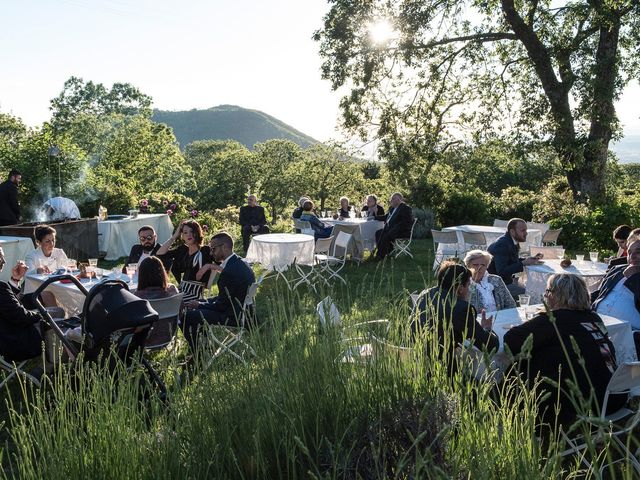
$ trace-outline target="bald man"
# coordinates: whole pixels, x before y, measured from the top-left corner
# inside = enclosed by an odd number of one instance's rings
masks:
[[[256,195],[250,194],[247,199],[247,205],[240,207],[239,222],[241,226],[242,232],[243,248],[245,253],[247,252],[251,239],[253,235],[265,234],[270,233],[265,216],[264,208],[258,204]]]

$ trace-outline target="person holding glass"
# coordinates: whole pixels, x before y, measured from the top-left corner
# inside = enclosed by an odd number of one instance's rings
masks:
[[[479,312],[483,309],[488,312],[493,312],[504,309],[515,308],[516,304],[512,296],[501,277],[497,275],[488,273],[487,269],[492,260],[492,256],[489,252],[481,250],[471,250],[466,255],[464,259],[464,264],[471,272],[470,296],[469,301]]]
[[[531,336],[530,349],[521,360],[517,369],[531,388],[542,379],[541,387],[543,392],[538,391],[538,395],[545,392],[551,394],[542,397],[539,409],[541,419],[552,427],[556,421],[563,425],[571,424],[579,413],[588,414],[587,410],[599,411],[609,381],[617,366],[614,346],[599,315],[590,310],[591,304],[586,284],[582,278],[576,275],[562,273],[552,275],[548,280],[544,299],[550,311],[540,313],[530,320],[508,330],[504,337],[504,344],[514,356],[520,354]],[[615,411],[623,406],[627,396],[614,395],[609,397],[607,413]]]
[[[370,216],[381,216],[385,214],[383,206],[378,204],[377,196],[370,194],[366,198],[366,203],[361,210],[363,219]]]
[[[344,196],[340,198],[340,207],[338,210],[338,218],[342,219],[349,218],[351,217],[350,212],[351,214],[352,208],[349,204],[349,199]]]
[[[56,230],[48,225],[41,225],[36,227],[34,232],[37,248],[25,256],[25,262],[28,268],[27,274],[50,274],[60,268],[66,269],[69,264],[69,259],[63,250],[59,248],[55,248],[56,240]]]
[[[179,289],[184,295],[185,301],[198,299],[202,297],[203,290],[209,279],[210,272],[201,271],[202,266],[212,262],[210,247],[204,244],[204,239],[202,228],[196,220],[183,220],[174,233],[157,251],[156,256],[166,264],[171,262],[171,271],[176,279],[180,284]],[[176,247],[170,248],[180,238],[182,243]]]

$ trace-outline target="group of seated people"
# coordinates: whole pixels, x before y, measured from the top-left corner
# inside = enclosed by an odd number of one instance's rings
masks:
[[[397,192],[391,195],[389,202],[390,208],[387,214],[381,205],[379,205],[376,195],[367,195],[366,204],[361,207],[362,216],[368,220],[375,220],[384,222],[383,227],[375,232],[376,249],[372,258],[380,260],[387,256],[392,249],[395,239],[410,237],[413,224],[413,218],[412,209],[404,201],[403,195]],[[328,238],[332,235],[334,226],[326,223],[319,219],[313,201],[309,198],[304,196],[299,199],[298,206],[292,213],[292,218],[308,222],[314,233],[315,238]],[[336,219],[354,218],[353,209],[349,204],[348,198],[342,196]]]

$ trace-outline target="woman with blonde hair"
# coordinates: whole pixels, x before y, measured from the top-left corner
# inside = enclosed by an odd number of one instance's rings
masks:
[[[549,278],[544,296],[549,312],[542,312],[530,320],[509,330],[504,337],[504,343],[514,355],[521,353],[531,336],[529,355],[518,365],[518,370],[532,388],[540,378],[542,391],[550,393],[539,404],[540,417],[552,426],[556,422],[566,426],[574,421],[578,413],[598,412],[602,404],[607,385],[617,367],[614,347],[600,317],[590,310],[590,297],[584,280],[576,275],[563,273],[553,275]],[[618,410],[626,401],[627,395],[615,395],[609,397],[607,413]]]
[[[516,307],[516,303],[507,288],[504,282],[500,276],[488,273],[487,269],[492,260],[492,256],[489,252],[481,250],[471,250],[466,255],[464,259],[464,264],[471,272],[471,281],[469,302],[479,311],[483,309],[490,312]]]

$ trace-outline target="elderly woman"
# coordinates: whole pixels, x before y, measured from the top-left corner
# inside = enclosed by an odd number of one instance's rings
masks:
[[[303,207],[304,203],[310,200],[307,196],[302,196],[298,201],[298,207],[296,207],[292,213],[292,218],[295,219],[299,219],[302,214],[303,211]]]
[[[584,280],[576,275],[563,273],[552,275],[548,280],[545,297],[549,310],[518,326],[512,328],[504,335],[504,343],[514,355],[521,353],[528,338],[532,337],[530,353],[518,369],[532,388],[538,378],[543,378],[542,389],[552,394],[540,403],[540,418],[552,426],[556,422],[566,425],[574,421],[578,412],[575,408],[581,406],[586,410],[599,411],[610,378],[617,367],[614,347],[599,316],[590,310],[589,294]],[[622,407],[626,400],[626,395],[609,396],[607,414]],[[580,395],[571,394],[575,389],[572,384],[577,386]],[[556,403],[559,409],[556,417]]]
[[[481,250],[471,250],[466,255],[464,259],[464,263],[471,272],[470,303],[479,311],[483,310],[490,312],[516,307],[515,301],[510,293],[501,277],[497,275],[490,274],[486,271],[492,259],[492,255],[489,252]]]
[[[67,268],[69,260],[63,249],[55,248],[56,240],[56,230],[50,226],[46,225],[37,226],[34,232],[37,248],[25,256],[25,262],[28,268],[27,274],[39,273],[40,274],[46,274],[54,272],[57,268]]]
[[[499,337],[491,330],[492,318],[482,315],[482,320],[478,322],[475,308],[468,303],[471,274],[467,268],[452,261],[444,261],[437,274],[437,286],[422,292],[414,313],[411,327],[414,334],[426,327],[430,330],[437,330],[439,344],[442,350],[438,352],[439,356],[447,360],[451,373],[457,368],[454,354],[454,350],[459,346],[468,342],[479,349],[488,351],[497,350],[499,346]]]
[[[314,236],[316,239],[321,238],[327,238],[331,236],[332,231],[333,227],[325,224],[317,218],[317,216],[313,213],[314,205],[312,201],[309,200],[304,203],[303,208],[303,212],[299,220],[308,221],[310,225],[314,232]]]
[[[340,198],[339,218],[350,218],[351,207],[349,204],[349,199],[344,196]]]
[[[362,208],[362,213],[363,217],[374,216],[381,216],[385,214],[384,208],[378,204],[377,197],[371,194],[366,197],[366,204]]]

